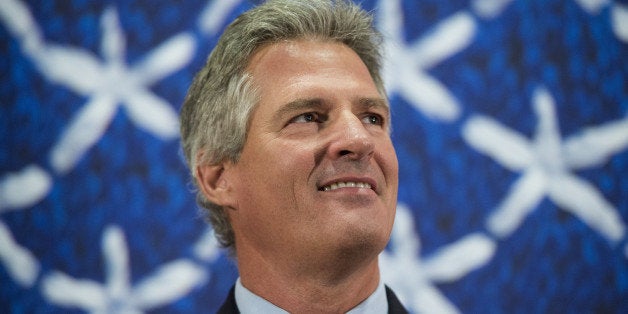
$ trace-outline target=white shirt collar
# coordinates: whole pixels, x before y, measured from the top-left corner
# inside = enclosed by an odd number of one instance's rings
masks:
[[[240,278],[238,278],[235,287],[235,299],[240,313],[245,314],[261,313],[270,314],[284,314],[289,313],[284,310],[255,294],[242,285]],[[365,300],[347,313],[348,314],[376,314],[387,313],[388,309],[388,303],[383,282],[381,280],[375,291]]]

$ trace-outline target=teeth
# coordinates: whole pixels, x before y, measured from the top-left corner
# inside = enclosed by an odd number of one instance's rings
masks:
[[[330,184],[332,185],[325,186],[321,189],[324,191],[329,191],[336,190],[336,189],[348,187],[353,188],[362,188],[371,189],[371,185],[369,183],[361,182],[339,182],[335,183]]]

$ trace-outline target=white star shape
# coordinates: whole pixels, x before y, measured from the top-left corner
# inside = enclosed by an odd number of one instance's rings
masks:
[[[611,11],[611,24],[613,31],[618,38],[625,43],[628,43],[628,5],[617,2],[612,5]]]
[[[189,35],[176,36],[154,52],[139,65],[130,71],[123,62],[124,42],[114,9],[108,9],[103,16],[102,22],[105,33],[102,46],[107,62],[102,64],[87,51],[45,43],[40,30],[28,8],[24,3],[14,0],[6,0],[0,8],[0,21],[20,43],[24,54],[31,59],[44,76],[51,81],[65,86],[90,99],[52,150],[50,157],[53,168],[60,173],[68,172],[85,152],[100,138],[115,112],[118,102],[126,102],[126,109],[136,124],[164,139],[176,137],[178,133],[176,112],[164,101],[148,92],[148,86],[187,63],[193,52],[193,42]],[[0,179],[0,212],[30,207],[45,197],[52,187],[52,177],[38,165],[29,165],[18,172],[6,174]],[[16,283],[26,287],[31,286],[36,279],[39,269],[39,264],[34,256],[25,248],[16,243],[9,229],[2,222],[0,233],[0,259]]]
[[[170,303],[189,293],[192,288],[197,287],[206,282],[208,278],[208,274],[203,267],[184,259],[180,259],[169,263],[162,266],[150,276],[133,287],[130,284],[130,276],[128,250],[123,232],[118,226],[110,226],[103,233],[102,249],[107,269],[107,282],[103,284],[87,279],[75,279],[66,274],[59,272],[53,272],[44,278],[42,284],[42,293],[51,303],[66,307],[76,307],[94,313],[138,313]]]
[[[222,251],[221,247],[216,238],[213,229],[208,227],[200,238],[196,242],[193,247],[193,251],[196,258],[203,262],[207,263],[211,263],[215,261],[220,255]]]
[[[575,2],[579,4],[582,8],[590,14],[598,14],[603,8],[611,3],[611,0],[575,0]]]
[[[416,254],[420,254],[420,240],[415,231],[412,215],[406,206],[399,203],[390,244],[391,250],[387,250],[380,254],[380,262],[382,266],[382,276],[385,282],[393,288],[402,302],[413,311],[417,313],[456,313],[460,311],[432,284],[456,281],[470,272],[486,264],[493,257],[496,247],[494,241],[484,235],[478,233],[470,234],[455,243],[445,246],[429,257],[418,259]]]
[[[124,59],[125,45],[123,32],[120,27],[117,15],[113,8],[106,9],[102,17],[103,40],[101,46],[104,62],[99,62],[97,57],[85,50],[46,43],[38,26],[28,8],[22,1],[6,0],[0,8],[0,20],[11,34],[20,42],[22,51],[48,80],[66,87],[90,99],[76,116],[50,154],[51,163],[55,171],[62,174],[68,172],[93,144],[100,139],[120,104],[125,107],[132,120],[140,127],[165,140],[176,137],[178,133],[178,116],[165,101],[149,92],[150,85],[187,64],[194,53],[195,45],[192,36],[188,34],[177,35],[163,44],[131,69],[126,65]],[[19,210],[30,207],[44,199],[52,187],[52,178],[48,172],[36,165],[28,165],[19,171],[3,175],[0,179],[0,213],[11,210]],[[20,285],[27,288],[33,285],[37,279],[40,267],[36,257],[26,248],[19,245],[14,239],[9,227],[0,220],[0,260],[13,280]],[[224,21],[228,11],[232,10],[241,0],[217,1],[207,6],[199,20],[199,24],[204,32],[211,35],[217,33]],[[213,261],[219,253],[218,243],[209,243],[206,235],[195,250],[199,258],[206,262]]]
[[[493,18],[501,14],[506,7],[511,4],[515,0],[472,0],[471,5],[474,12],[479,16],[483,18]],[[606,6],[610,4],[611,0],[574,0],[579,5],[586,11],[590,14],[597,14]]]
[[[115,8],[107,8],[100,19],[103,32],[101,47],[103,63],[90,52],[80,48],[68,47],[44,42],[40,30],[27,7],[21,1],[7,0],[0,9],[0,18],[5,24],[10,32],[20,41],[23,51],[33,62],[45,78],[52,82],[66,87],[80,95],[87,97],[88,101],[75,116],[51,151],[49,158],[53,169],[60,174],[64,174],[71,170],[82,156],[101,138],[119,106],[123,106],[132,121],[139,127],[164,140],[178,137],[178,115],[168,102],[152,93],[149,86],[181,68],[192,59],[195,48],[195,40],[191,34],[183,33],[173,37],[154,50],[137,64],[129,68],[124,60],[125,48],[124,36]]]
[[[482,18],[489,19],[494,18],[501,14],[506,7],[515,0],[472,0],[471,5],[472,9],[476,14]]]
[[[391,95],[397,92],[419,111],[431,118],[444,121],[454,121],[459,117],[461,109],[457,100],[447,89],[444,85],[430,75],[427,70],[462,50],[470,44],[475,35],[476,27],[475,21],[471,15],[466,12],[457,13],[442,21],[418,40],[411,44],[406,44],[404,37],[403,11],[399,0],[380,1],[377,13],[377,27],[384,36],[384,54],[383,77],[387,91]]]
[[[35,165],[30,165],[17,172],[4,174],[0,179],[0,213],[7,212],[13,210],[20,210],[33,205],[45,197],[51,188],[52,184],[52,178],[46,171]],[[29,287],[33,285],[39,273],[39,262],[28,249],[19,245],[15,240],[10,230],[2,220],[0,220],[0,260],[13,280],[23,287]]]
[[[36,280],[39,273],[40,267],[39,263],[34,255],[27,249],[16,243],[8,226],[0,219],[0,260],[13,280],[21,286],[25,288],[31,287]]]
[[[71,169],[85,152],[97,141],[101,138],[120,104],[124,106],[131,120],[139,127],[164,140],[178,137],[178,115],[166,101],[155,95],[149,90],[149,86],[187,64],[192,57],[195,49],[194,39],[188,34],[181,34],[172,38],[153,51],[141,62],[132,68],[128,68],[124,60],[125,45],[123,32],[120,27],[117,14],[113,8],[108,8],[102,16],[103,39],[101,48],[105,63],[99,63],[94,56],[86,52],[63,47],[49,47],[46,54],[42,56],[42,71],[48,78],[67,86],[77,92],[90,98],[70,124],[54,147],[50,155],[51,163],[56,171],[64,173]]]
[[[535,90],[532,101],[534,109],[539,120],[534,140],[529,140],[489,117],[477,116],[468,119],[462,130],[465,141],[474,149],[489,156],[509,170],[523,173],[510,189],[509,194],[498,206],[487,220],[487,228],[495,235],[502,238],[510,235],[546,196],[561,208],[573,214],[614,244],[625,235],[625,226],[616,210],[593,185],[577,177],[570,171],[598,166],[604,163],[615,153],[628,148],[628,118],[608,123],[594,128],[590,128],[561,142],[553,97],[545,88],[541,87]]]
[[[203,33],[207,34],[212,36],[217,34],[225,23],[229,15],[227,14],[230,12],[241,3],[241,0],[221,0],[219,1],[213,1],[207,4],[207,5],[200,15],[198,22],[199,27]]]

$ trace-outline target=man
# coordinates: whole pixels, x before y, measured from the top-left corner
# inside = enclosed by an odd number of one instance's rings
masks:
[[[398,179],[398,164],[390,136],[390,112],[380,74],[379,38],[372,26],[372,18],[354,4],[344,2],[271,0],[243,14],[228,27],[202,70],[197,74],[181,111],[181,142],[198,190],[198,202],[209,211],[209,217],[220,243],[229,249],[237,260],[240,277],[219,313],[365,313],[406,312],[394,295],[381,281],[377,257],[388,242],[395,214]]]

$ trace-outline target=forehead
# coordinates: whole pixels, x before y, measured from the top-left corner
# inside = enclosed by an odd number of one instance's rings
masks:
[[[319,98],[328,99],[340,97],[367,98],[382,98],[366,66],[355,52],[347,46],[341,43],[329,41],[305,40],[285,41],[269,44],[259,49],[252,57],[246,71],[251,75],[259,97],[259,105],[266,106],[270,103],[286,103],[301,98]]]
[[[361,67],[366,68],[357,54],[349,47],[342,43],[329,40],[305,39],[296,39],[294,40],[287,40],[266,44],[257,49],[250,58],[247,68],[247,72],[255,72],[256,69],[281,65],[278,69],[295,69],[291,66],[296,65],[308,68],[312,67],[316,68],[324,65],[327,61],[332,62],[340,58],[355,59],[351,61],[361,62]]]

